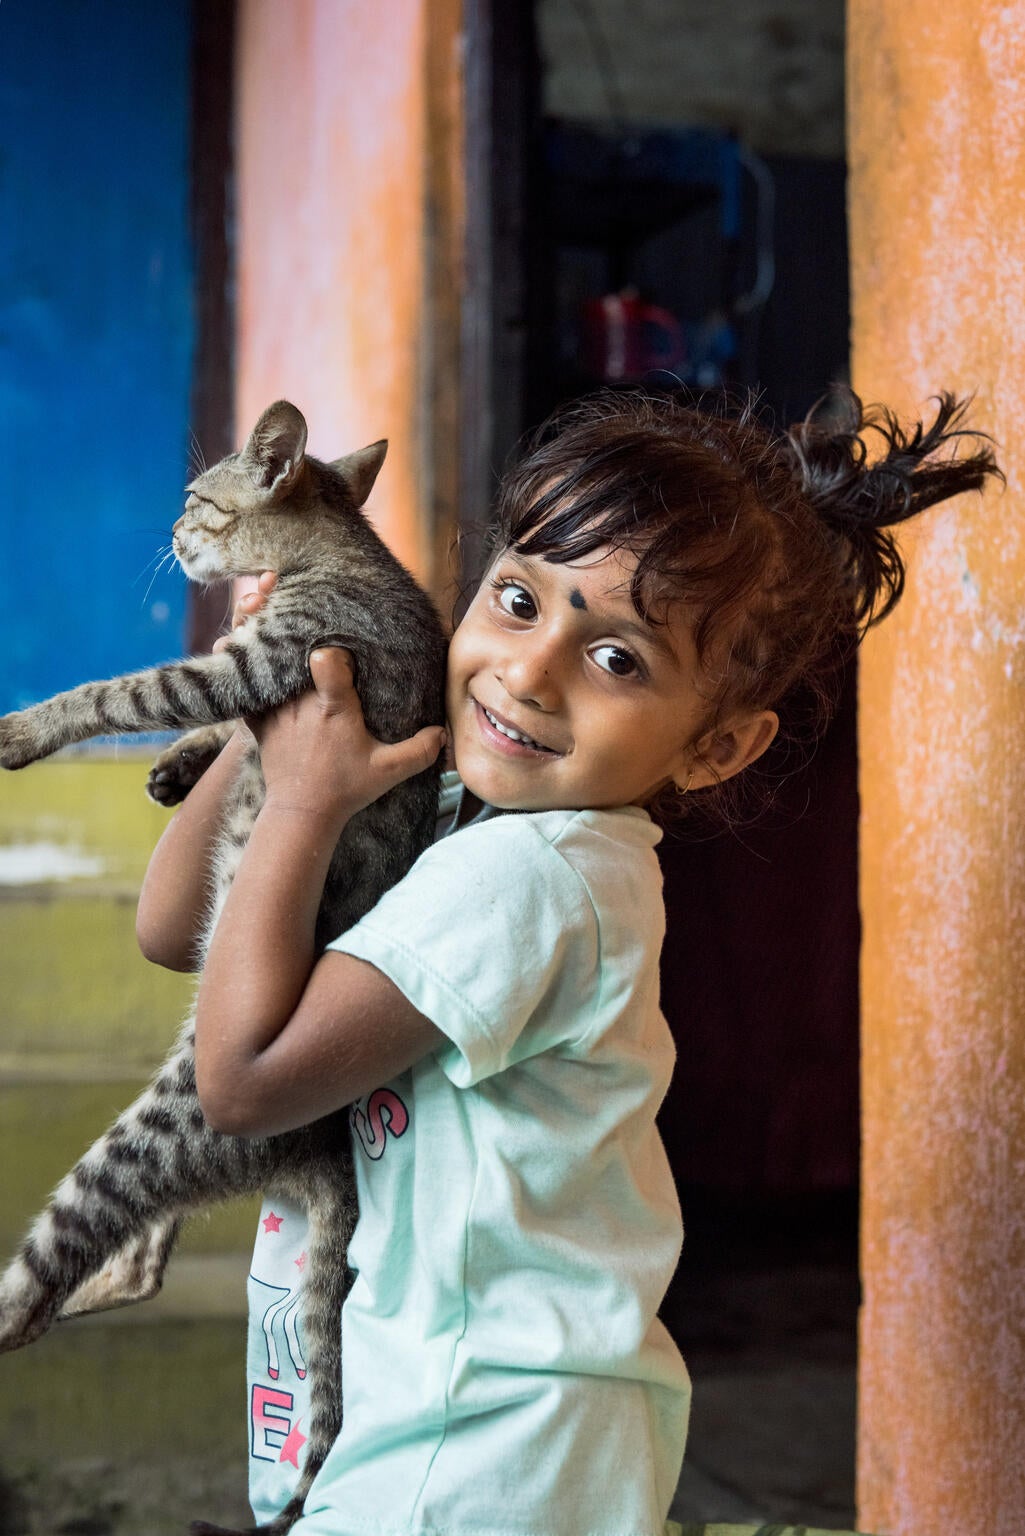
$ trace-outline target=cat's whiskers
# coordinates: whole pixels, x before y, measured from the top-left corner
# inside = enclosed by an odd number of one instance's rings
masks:
[[[190,429],[189,464],[192,474],[191,478],[195,478],[199,475],[206,472],[207,466],[199,441],[194,431]]]
[[[160,562],[164,557],[166,550],[171,546],[160,546],[153,555],[148,558],[140,568],[136,575],[131,582],[131,586],[135,587],[145,574]]]
[[[149,581],[140,603],[144,607],[157,575],[175,559],[173,546],[169,544],[162,550],[158,550],[152,561],[147,563],[153,566]],[[133,583],[135,585],[147,567],[143,567]]]

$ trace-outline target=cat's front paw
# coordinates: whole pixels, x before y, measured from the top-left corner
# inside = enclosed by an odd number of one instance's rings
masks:
[[[235,729],[234,721],[197,728],[181,737],[157,757],[149,773],[146,786],[147,795],[159,805],[169,807],[182,802],[225,745]]]
[[[27,722],[28,711],[22,711],[0,717],[0,767],[11,770],[21,768],[35,761],[42,755],[36,733]]]
[[[20,1256],[9,1265],[0,1282],[0,1353],[12,1351],[31,1342],[45,1332],[53,1321],[56,1308]]]

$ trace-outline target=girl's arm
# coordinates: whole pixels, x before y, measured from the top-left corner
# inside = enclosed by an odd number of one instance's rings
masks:
[[[344,1105],[409,1067],[442,1039],[441,1034],[375,966],[333,951],[315,959],[315,924],[331,854],[345,824],[357,811],[435,760],[445,738],[440,727],[428,727],[408,741],[386,746],[366,731],[347,652],[335,649],[314,652],[309,661],[316,689],[252,724],[259,743],[267,793],[212,939],[196,1004],[196,1082],[203,1111],[213,1129],[240,1135],[270,1135],[302,1125]]]
[[[245,729],[238,731],[194,787],[165,830],[149,862],[137,909],[136,936],[143,955],[150,961],[176,971],[194,972],[199,966],[199,942],[210,899],[210,854],[220,828],[224,800],[241,766],[250,734]],[[233,628],[238,628],[263,607],[277,580],[275,571],[262,572],[256,590],[246,594],[234,605]],[[230,637],[222,636],[213,645],[214,652],[224,647]]]
[[[190,972],[199,968],[198,942],[210,900],[210,854],[221,824],[224,800],[242,765],[249,733],[244,728],[237,731],[190,792],[165,829],[151,857],[141,890],[136,919],[136,934],[141,951],[148,960],[172,970]]]

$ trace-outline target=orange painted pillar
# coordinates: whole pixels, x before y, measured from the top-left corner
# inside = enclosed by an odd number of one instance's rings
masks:
[[[436,414],[451,422],[454,379],[437,380],[437,357],[452,355],[432,298],[458,290],[459,209],[437,190],[458,186],[458,175],[439,174],[439,159],[458,157],[459,4],[443,0],[426,0],[240,0],[238,11],[236,132],[238,313],[236,436],[241,440],[265,406],[282,396],[292,399],[308,417],[310,453],[328,460],[383,437],[389,438],[389,455],[370,502],[370,514],[392,548],[421,579],[439,584],[433,487],[438,479],[434,435]],[[439,248],[439,224],[450,237],[447,249]],[[450,264],[439,281],[438,262]]]
[[[902,540],[909,564],[908,592],[898,611],[864,647],[860,686],[863,954],[863,1203],[858,1458],[859,1527],[900,1536],[1025,1532],[1025,512],[1021,501],[1025,392],[1025,8],[1002,0],[849,0],[849,90],[854,384],[861,394],[916,414],[939,386],[977,394],[972,420],[995,435],[1009,487],[937,508]]]

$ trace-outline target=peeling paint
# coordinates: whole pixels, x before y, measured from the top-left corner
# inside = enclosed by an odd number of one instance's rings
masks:
[[[1018,1530],[1025,1505],[1025,1017],[1025,542],[1021,512],[1025,238],[1025,10],[988,0],[936,7],[925,0],[853,0],[848,11],[854,381],[861,394],[918,415],[938,387],[976,395],[972,419],[996,438],[1008,487],[958,499],[910,526],[902,541],[909,562],[908,590],[897,613],[866,643],[860,673],[863,959],[863,1307],[860,1332],[858,1525],[902,1536],[945,1530]]]
[[[424,576],[427,565],[418,438],[422,303],[424,287],[425,0],[393,0],[384,10],[352,0],[243,0],[239,13],[238,198],[239,328],[237,386],[237,435],[245,432],[269,401],[286,395],[303,409],[310,427],[310,452],[329,459],[385,436],[390,452],[368,510],[383,537],[416,574]]]

